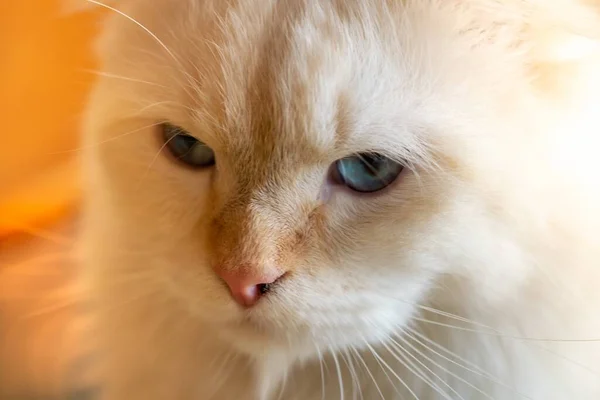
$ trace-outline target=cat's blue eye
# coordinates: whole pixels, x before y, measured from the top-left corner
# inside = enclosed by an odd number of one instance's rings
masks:
[[[385,156],[375,153],[363,153],[347,157],[336,161],[335,166],[337,176],[340,182],[355,191],[365,193],[375,192],[383,189],[391,184],[400,174],[404,167],[399,163]]]
[[[187,133],[186,131],[179,127],[168,123],[162,125],[163,138],[165,145],[176,158],[189,165],[195,167],[208,167],[215,164],[215,154],[213,150],[205,144]]]

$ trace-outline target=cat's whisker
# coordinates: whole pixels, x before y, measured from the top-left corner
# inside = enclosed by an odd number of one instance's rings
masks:
[[[385,184],[389,184],[389,182],[387,182],[380,178],[378,169],[373,166],[368,160],[366,160],[364,156],[360,154],[355,155],[365,164],[373,175],[378,178],[381,183]]]
[[[375,358],[393,375],[412,396],[415,400],[419,400],[419,397],[417,395],[406,383],[398,374],[375,350],[366,340],[364,342],[365,346],[369,349]]]
[[[140,102],[140,104],[145,104],[143,107],[131,114],[128,118],[139,116],[143,116],[145,112],[153,108],[164,105],[171,105],[175,107],[180,107],[190,112],[194,112],[194,109],[180,102],[169,100],[161,100],[163,101],[158,101],[148,104]],[[166,120],[162,122],[167,122]]]
[[[373,383],[381,399],[381,400],[385,400],[385,397],[377,381],[374,376],[369,367],[366,363],[364,359],[359,352],[354,346],[351,346],[350,350],[359,362],[364,368],[368,376],[369,376]]]
[[[187,79],[187,85],[180,86],[190,98],[194,98],[196,95],[199,99],[205,97],[205,93],[200,92],[200,87],[201,83],[185,69],[180,61],[176,60],[178,68],[174,68],[169,65],[161,65],[155,64],[155,67],[162,67],[166,68],[173,69],[178,73],[182,74]],[[157,55],[153,52],[145,49],[136,48],[135,50],[139,53],[158,59]],[[192,93],[190,89],[193,91]]]
[[[350,360],[349,354],[347,348],[340,353],[340,354],[350,373],[352,381],[352,399],[357,400],[359,394],[362,400],[362,392],[360,386],[360,380],[357,374],[353,363],[351,358]]]
[[[476,321],[468,318],[445,311],[437,309],[433,307],[410,301],[391,296],[383,296],[380,294],[377,295],[387,300],[393,300],[419,309],[425,311],[462,322],[493,331],[495,329],[490,326]]]
[[[397,354],[388,348],[384,341],[380,342],[380,343],[384,350],[386,350],[388,354],[392,355],[392,357],[398,363],[405,368],[405,370],[412,374],[421,380],[434,389],[435,392],[441,395],[447,400],[447,395],[439,390],[436,385],[432,383],[430,379],[423,375],[422,372],[417,369],[414,369],[410,366],[403,360],[399,359],[404,355]]]
[[[557,297],[560,296],[560,300],[566,304],[571,304],[576,309],[580,309],[588,306],[587,301],[582,297],[580,292],[577,287],[573,287],[567,283],[548,271],[540,265],[536,263],[533,265],[543,278],[556,289],[555,292]]]
[[[191,89],[197,94],[202,93],[199,87],[200,83],[195,78],[189,74],[181,61],[158,36],[142,23],[131,16],[116,8],[96,0],[82,0],[111,11],[125,18],[135,24],[150,36],[176,63],[180,68],[177,70],[184,75],[187,79]],[[187,89],[189,88],[184,86],[184,89],[188,95],[193,95]],[[155,56],[152,52],[151,56]]]
[[[600,339],[591,338],[573,339],[537,338],[506,334],[495,331],[484,331],[453,325],[418,317],[413,317],[413,320],[425,323],[457,330],[474,333],[491,336],[495,336],[512,339],[534,342],[554,342],[558,343],[562,342],[567,343],[593,343],[600,342]]]
[[[553,355],[581,368],[594,375],[600,376],[600,373],[586,365],[580,363],[556,352],[540,345],[539,342],[546,343],[598,343],[600,339],[551,339],[547,338],[543,339],[510,335],[500,332],[493,328],[456,315],[432,308],[420,305],[415,305],[430,312],[450,318],[456,319],[460,321],[474,324],[483,328],[488,329],[488,331],[484,331],[442,323],[438,321],[427,320],[427,319],[415,317],[412,319],[425,323],[457,330],[490,336],[496,336],[501,338],[505,338],[525,341],[528,346],[533,346],[538,348]]]
[[[408,371],[424,382],[446,399],[452,400],[447,393],[446,393],[430,378],[422,371],[422,369],[415,365],[407,356],[408,355],[416,360],[431,373],[446,385],[451,391],[456,393],[453,389],[415,357],[395,342],[392,337],[387,337],[386,339],[381,341],[381,344],[395,360],[405,367]],[[388,342],[393,345],[396,345],[397,353],[390,349],[387,343]],[[372,326],[375,327],[376,323],[372,321],[369,321]]]
[[[578,367],[595,376],[600,380],[600,372],[588,366],[570,358],[563,355],[555,351],[542,346],[540,344],[531,342],[530,345],[535,347],[567,362]]]
[[[147,85],[154,86],[166,89],[168,87],[157,83],[125,76],[119,75],[97,70],[85,69],[83,71],[97,76],[114,79],[117,79],[130,82],[146,84]]]
[[[524,399],[531,399],[529,397],[507,384],[502,382],[492,375],[473,364],[471,368],[466,365],[471,363],[452,352],[411,328],[406,328],[404,335],[408,338],[416,342],[425,349],[436,355],[444,360],[449,362],[473,374],[487,379],[492,382],[497,384],[510,390],[515,394]],[[451,359],[430,347],[430,345],[435,345],[440,348],[445,350],[463,362],[463,364]],[[421,337],[424,341],[418,339],[415,335]]]
[[[402,398],[403,398],[398,388],[392,379],[386,368],[379,360],[376,356],[374,352],[374,350],[367,348],[368,351],[369,349],[369,354],[371,355],[386,377],[391,386],[394,390],[396,394]],[[365,339],[362,340],[365,341]]]
[[[162,153],[164,149],[168,146],[171,141],[172,140],[176,138],[178,136],[172,136],[172,137],[165,141],[165,142],[159,149],[151,161],[146,170],[139,181],[138,182],[136,190],[137,191],[144,181],[150,172],[154,164]]]
[[[405,339],[402,336],[398,335],[397,338],[407,345],[418,355],[428,361],[433,365],[437,367],[444,372],[449,375],[460,381],[479,393],[488,399],[493,400],[491,396],[480,388],[467,381],[467,380],[459,376],[432,359],[432,358],[426,355]]]
[[[319,361],[320,374],[321,382],[321,400],[325,400],[325,382],[324,365],[323,367],[324,362],[322,353],[318,345],[315,345],[315,346]]]
[[[277,400],[282,400],[285,393],[289,377],[289,374],[287,369],[286,369],[283,376],[282,383],[279,389],[279,392],[277,396]]]
[[[212,394],[211,392],[211,397],[215,395],[223,386],[227,382],[227,378],[229,377],[237,362],[238,354],[232,349],[228,349],[224,356],[222,357],[222,361],[219,365],[219,368],[216,374],[218,381],[217,385],[213,389]]]
[[[175,55],[165,44],[161,39],[144,25],[129,15],[111,6],[96,0],[83,0],[90,3],[101,7],[111,11],[118,14],[127,19],[139,27],[143,30],[149,35],[179,64],[182,64],[179,60]]]
[[[424,335],[417,330],[409,326],[404,327],[404,329],[406,336],[420,343],[423,347],[437,355],[463,368],[468,367],[471,372],[491,378],[495,378],[491,374],[487,373],[484,369],[460,356],[454,352],[451,351],[442,345]],[[439,350],[458,360],[458,361],[453,360],[434,351],[429,345],[433,346]],[[418,336],[421,340],[417,339]]]
[[[391,350],[385,343],[384,346],[395,359],[406,367],[409,371],[429,385],[434,390],[443,397],[448,400],[453,400],[448,393],[447,393],[417,365],[415,365],[415,362],[419,364],[427,371],[443,384],[460,399],[465,400],[463,397],[439,376],[409,351],[402,346],[390,337],[389,340],[390,344],[395,348]],[[404,360],[399,360],[400,356]]]
[[[357,364],[361,361],[358,361],[363,359],[359,355],[358,359],[356,356],[353,352],[352,350],[355,350],[354,346],[350,346],[348,350],[349,357],[351,358],[353,362],[357,362]],[[360,397],[361,400],[364,400],[364,395],[361,386],[363,385],[359,385],[359,389]],[[360,373],[360,365],[358,365],[357,368],[357,375],[359,371]],[[377,388],[378,392],[380,389]]]
[[[487,335],[526,341],[537,342],[555,342],[578,343],[593,343],[600,342],[600,338],[561,339],[557,338],[538,338],[508,334],[499,331],[491,326],[477,322],[473,320],[440,310],[427,306],[416,303],[409,302],[401,299],[394,299],[400,302],[416,307],[425,311],[462,322],[470,324],[485,329],[481,330],[451,324],[415,316],[412,317],[413,320],[425,323],[463,331]]]
[[[479,367],[472,363],[471,363],[446,349],[442,346],[411,328],[407,328],[412,332],[433,345],[454,356],[472,367],[473,368],[468,368],[461,364],[448,359],[434,351],[423,343],[419,341],[420,344],[427,349],[435,354],[464,369],[466,369],[478,375],[485,377],[489,380],[501,386],[503,386],[509,389],[523,398],[530,398],[525,395],[517,391],[512,387],[500,381],[490,374],[486,372]],[[566,361],[586,370],[588,372],[600,376],[600,374],[587,366],[566,357],[551,350],[534,343],[527,343],[527,345],[536,347]],[[416,338],[412,339],[416,341]]]
[[[347,349],[347,354],[349,358],[352,368],[355,372],[354,373],[356,377],[357,381],[356,380],[357,390],[359,395],[359,399],[361,400],[365,400],[362,388],[361,381],[362,383],[361,375],[359,375],[360,370],[356,367],[354,367],[355,358],[352,353],[348,350]]]
[[[442,316],[459,321],[471,324],[480,327],[485,328],[491,330],[495,330],[488,325],[483,324],[473,320],[451,313],[437,309],[432,307],[419,304],[415,304],[419,309],[436,314]]]
[[[93,144],[72,149],[58,152],[50,153],[51,155],[55,155],[71,153],[96,148],[103,145],[110,143],[128,136],[150,128],[158,126],[166,121],[161,121],[152,124],[143,126],[135,129],[101,141]]]
[[[217,381],[216,385],[212,388],[210,393],[206,396],[210,399],[212,399],[224,385],[227,381],[227,379],[234,367],[232,360],[237,361],[238,354],[233,351],[233,349],[229,349],[222,358],[221,356],[222,361],[219,365],[218,369],[215,374],[215,377]],[[229,371],[225,371],[227,366],[229,366]],[[213,362],[215,361],[213,358]]]
[[[341,367],[336,354],[335,350],[331,349],[330,348],[330,353],[334,361],[335,366],[338,379],[339,388],[340,394],[340,400],[344,400],[344,389],[342,372]]]
[[[213,357],[209,364],[211,370],[221,371],[227,364],[228,359],[235,353],[230,347],[224,354],[221,358],[220,354]],[[217,365],[217,361],[219,361],[218,363]]]

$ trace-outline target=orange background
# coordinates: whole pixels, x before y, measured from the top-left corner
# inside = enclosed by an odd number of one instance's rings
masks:
[[[57,217],[72,206],[78,197],[77,172],[74,162],[77,157],[78,129],[87,91],[93,79],[94,64],[90,48],[91,39],[98,27],[98,14],[92,13],[66,15],[60,7],[60,0],[37,0],[31,1],[5,0],[0,2],[0,109],[2,113],[2,127],[0,131],[0,237],[23,227],[30,227]]]
[[[81,325],[79,297],[73,278],[77,270],[73,249],[75,233],[73,229],[80,192],[77,167],[79,127],[88,92],[94,78],[94,59],[90,50],[93,37],[98,29],[101,10],[74,15],[65,15],[60,8],[62,0],[0,0],[0,330],[0,399],[32,398],[51,399],[60,392],[77,385],[72,369],[74,362],[84,350],[76,332]],[[64,392],[57,398],[67,398]]]

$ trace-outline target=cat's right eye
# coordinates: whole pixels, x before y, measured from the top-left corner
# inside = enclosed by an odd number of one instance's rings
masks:
[[[379,191],[385,188],[395,181],[404,169],[402,164],[385,156],[375,153],[361,153],[341,159],[335,162],[336,176],[339,182],[356,192],[365,193],[371,193]]]
[[[193,167],[200,168],[209,167],[215,165],[215,152],[207,145],[191,135],[181,128],[172,124],[165,123],[161,125],[162,134],[165,145],[173,155],[179,160]]]

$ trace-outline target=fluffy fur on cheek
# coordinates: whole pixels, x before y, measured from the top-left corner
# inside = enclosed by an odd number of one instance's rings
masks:
[[[105,399],[110,400],[197,399],[328,400],[357,395],[370,399],[523,398],[596,400],[600,395],[597,376],[588,369],[600,361],[598,302],[595,285],[600,248],[596,233],[600,227],[598,182],[596,157],[569,163],[597,141],[600,84],[594,73],[600,62],[593,46],[572,47],[570,43],[593,43],[597,21],[585,2],[491,1],[300,1],[296,2],[214,1],[131,0],[109,20],[99,47],[106,70],[91,99],[87,123],[85,165],[89,183],[82,240],[86,261],[86,276],[96,308]],[[359,195],[328,179],[332,163],[347,155],[376,150],[406,163],[407,169],[397,183],[377,195]],[[216,151],[216,167],[192,170],[170,156],[159,129],[165,120],[182,128]],[[276,266],[286,273],[254,307],[245,309],[233,301],[218,271],[261,274]],[[580,37],[568,34],[576,16],[580,16]]]

